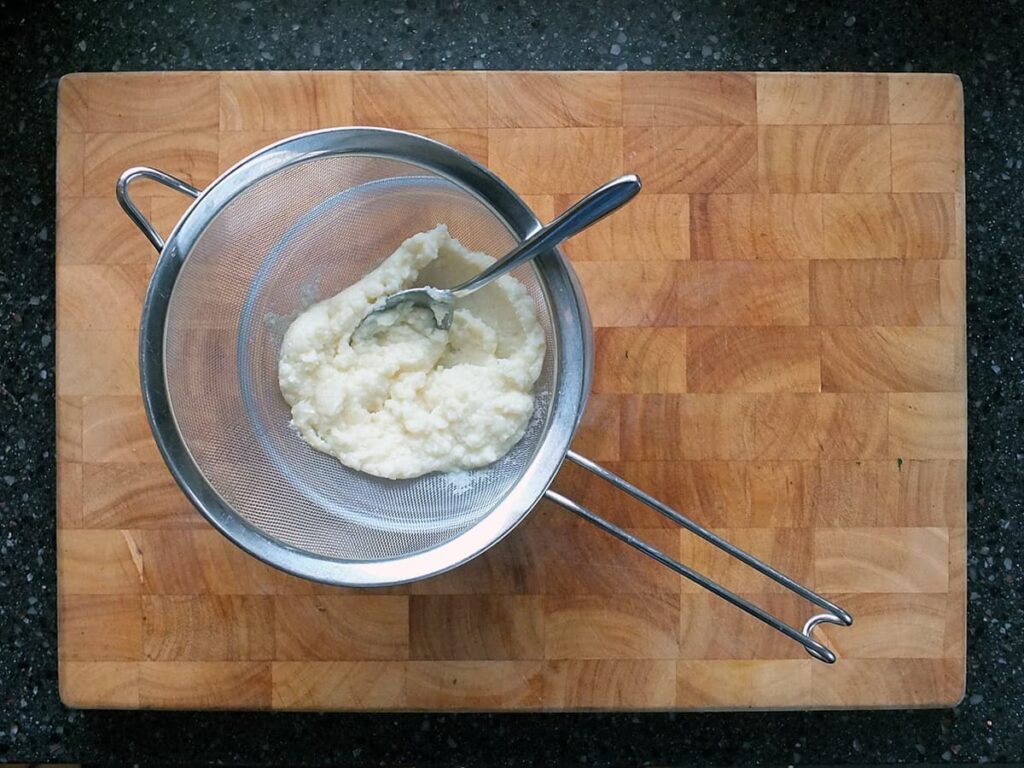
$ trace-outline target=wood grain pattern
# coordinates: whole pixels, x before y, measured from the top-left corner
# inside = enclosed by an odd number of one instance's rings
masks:
[[[950,705],[963,693],[966,607],[965,225],[962,86],[954,75],[683,72],[200,72],[66,76],[58,91],[56,271],[58,614],[60,692],[67,705],[82,707],[331,710],[723,709]],[[843,604],[857,617],[854,626],[819,630],[841,657],[831,668],[809,660],[795,644],[546,500],[517,529],[482,556],[445,574],[413,584],[371,591],[328,587],[281,573],[241,551],[206,523],[175,485],[151,438],[138,388],[137,333],[142,297],[157,254],[116,205],[113,182],[128,165],[152,164],[202,187],[239,159],[294,132],[345,124],[374,124],[414,131],[451,145],[490,167],[548,221],[588,190],[625,171],[643,177],[642,195],[564,247],[585,289],[596,329],[594,390],[572,447]],[[800,626],[809,608],[570,462],[558,473],[555,489]],[[136,202],[162,234],[173,229],[190,200],[157,184],[139,182]],[[213,326],[187,343],[217,346],[223,336]]]
[[[626,128],[623,149],[625,162],[640,175],[648,189],[657,193],[738,193],[755,191],[757,182],[757,142],[756,129],[750,126],[715,126]]]
[[[58,90],[60,133],[67,135],[79,134],[86,129],[87,113],[86,91],[88,86],[86,79],[79,76],[69,75],[61,78],[58,83]]]
[[[621,444],[625,454],[631,458],[657,461],[681,459],[692,460],[723,460],[733,458],[753,458],[754,431],[754,396],[729,395],[630,395],[624,397],[621,418]]]
[[[891,127],[892,137],[892,191],[897,192],[934,192],[941,193],[964,192],[963,148],[964,144],[963,129],[961,125],[895,125]]]
[[[98,661],[72,661],[60,660],[58,666],[60,700],[69,707],[98,707],[100,702],[104,707],[118,709],[134,709],[139,707],[139,664],[134,662]]]
[[[449,145],[478,161],[485,164],[489,163],[490,151],[489,132],[481,128],[465,129],[444,129],[428,128],[418,130],[420,134]]]
[[[890,119],[893,124],[956,124],[962,122],[963,106],[963,88],[959,77],[951,74],[920,74],[920,75],[889,76]]]
[[[486,710],[501,709],[530,709],[540,707],[544,701],[542,663],[538,661],[446,661],[442,662],[410,662],[406,668],[406,706],[415,709]]]
[[[952,529],[962,522],[959,509],[964,502],[966,483],[966,460],[908,460],[902,466],[898,502],[899,506],[898,519],[908,525],[919,526],[947,526]]]
[[[699,660],[677,662],[677,699],[701,701],[705,709],[780,707],[785,708],[803,706],[810,701],[815,701],[815,693],[811,677],[812,661],[802,660]]]
[[[57,464],[56,473],[57,528],[62,529],[74,529],[82,526],[82,467],[80,463],[68,461]]]
[[[750,448],[752,457],[762,460],[813,459],[825,453],[826,442],[835,434],[835,428],[843,426],[843,421],[856,421],[867,418],[868,414],[855,414],[834,407],[832,402],[810,394],[773,393],[753,396],[753,433],[754,441]]]
[[[143,652],[146,659],[156,661],[255,661],[275,658],[274,607],[271,597],[259,596],[160,595],[144,597],[142,604],[144,633]]]
[[[877,125],[889,122],[889,77],[883,74],[849,74],[840,79],[822,73],[763,73],[757,77],[757,122],[762,125],[781,124],[807,125],[811,124],[834,125],[857,124]]]
[[[613,461],[620,458],[620,432],[622,403],[618,397],[596,394],[590,397],[587,408],[577,429],[572,445],[574,450],[582,452],[596,460],[605,461]]]
[[[271,708],[271,665],[267,662],[233,661],[229,662],[175,661],[171,662],[142,662],[139,666],[139,703],[145,708],[260,709]]]
[[[415,594],[463,595],[467,594],[504,595],[537,594],[543,593],[542,564],[543,543],[546,539],[546,532],[535,517],[531,516],[518,526],[515,536],[508,536],[489,550],[486,556],[475,559],[457,568],[440,575],[408,585],[409,592]]]
[[[676,664],[670,660],[572,659],[551,661],[545,665],[543,674],[544,696],[549,706],[556,708],[573,708],[660,709],[673,707],[676,699]]]
[[[966,399],[963,393],[895,393],[889,396],[889,453],[906,458],[966,459],[966,436],[960,427],[966,415]]]
[[[126,265],[72,265],[57,267],[56,272],[56,291],[60,294],[67,327],[74,330],[131,330],[137,327],[152,266],[145,264],[130,264]]]
[[[818,395],[795,393],[732,394],[634,395],[624,398],[620,426],[621,452],[627,456],[657,461],[677,459],[704,460],[746,459],[751,460],[879,458],[887,454],[889,408],[887,402],[871,396],[851,393]]]
[[[820,336],[817,329],[793,327],[779,328],[732,328],[703,327],[690,329],[688,337],[686,373],[687,390],[693,392],[815,392],[821,390]]]
[[[165,465],[161,463],[88,463],[81,466],[82,493],[84,501],[81,511],[82,526],[91,529],[199,528],[206,526],[191,504],[184,498]]]
[[[61,594],[76,594],[95,595],[102,594],[125,595],[141,593],[143,576],[140,546],[136,536],[127,531],[119,530],[69,529],[61,529],[58,538],[59,563],[60,569],[59,576],[68,586]]]
[[[759,126],[757,154],[760,192],[830,192],[869,193],[888,192],[892,186],[890,162],[890,132],[886,126],[804,125]]]
[[[297,131],[287,128],[264,130],[243,130],[223,132],[219,135],[218,150],[218,165],[222,170],[230,167],[247,156],[262,148],[293,135]],[[167,223],[172,224],[178,220],[183,212],[183,209],[172,215]],[[166,198],[177,203],[182,202],[177,198]],[[155,217],[159,215],[158,211],[154,213]]]
[[[406,596],[362,595],[280,596],[274,600],[273,628],[276,639],[276,658],[283,660],[316,660],[401,659],[409,657],[410,607]]]
[[[541,598],[533,596],[498,597],[490,595],[423,595],[411,597],[408,609],[409,654],[411,658],[419,660],[534,659],[543,658],[544,614]]]
[[[690,326],[734,326],[785,325],[806,326],[809,320],[810,291],[807,262],[697,261],[678,265],[677,269],[676,298],[678,315]]]
[[[80,81],[86,109],[84,127],[88,132],[117,132],[140,131],[153,132],[199,130],[215,130],[218,126],[218,92],[223,81],[222,75],[214,72],[178,72],[144,73],[112,73],[102,78],[87,78]],[[177,109],[182,104],[188,105],[188,109]]]
[[[675,126],[752,124],[757,120],[755,77],[749,74],[728,72],[710,73],[676,72],[631,73],[622,74],[622,123],[627,126]]]
[[[56,356],[57,394],[63,396],[100,395],[109,396],[132,396],[138,394],[137,331],[80,331],[65,329],[55,338]]]
[[[958,209],[961,199],[951,194],[924,194],[865,195],[824,195],[822,199],[824,239],[823,248],[811,258],[841,259],[846,258],[879,259],[948,259],[962,258],[964,253],[964,235],[962,227],[962,214]]]
[[[788,575],[801,583],[814,586],[812,529],[802,528],[747,528],[717,528],[716,532],[746,551],[767,562],[777,562],[783,557],[790,563]],[[746,567],[720,550],[688,532],[680,532],[680,554],[683,561],[736,592],[745,594],[786,593],[785,589],[758,573]],[[681,584],[682,594],[702,594],[702,587],[690,581]]]
[[[678,652],[678,603],[669,595],[652,595],[643,600],[609,602],[604,596],[591,595],[553,595],[545,598],[545,616],[544,657],[550,659],[646,659],[675,658]]]
[[[822,196],[806,194],[732,194],[728,195],[693,195],[690,208],[693,248],[691,258],[717,260],[780,259],[805,259],[820,258],[829,252],[823,237]]]
[[[58,138],[56,150],[56,186],[58,194],[67,200],[81,197],[83,193],[85,152],[86,148],[85,133],[64,132]],[[58,211],[62,208],[58,204]]]
[[[760,631],[760,622],[747,614],[736,610],[707,592],[685,592],[680,595],[680,659],[755,659],[762,660],[785,659],[803,659],[807,656],[801,648],[777,633]],[[787,623],[797,624],[806,611],[789,594],[744,592],[739,594],[757,603]]]
[[[97,463],[118,462],[160,462],[161,458],[147,422],[141,396],[90,396],[83,399],[82,417],[83,421],[83,457],[85,461]]]
[[[895,525],[903,519],[899,513],[899,499],[903,467],[894,460],[876,460],[872,461],[827,461],[808,468],[805,474],[805,502],[810,517],[819,528],[833,527],[842,528]]]
[[[62,253],[61,266],[63,271],[74,265],[99,265],[110,264],[145,265],[150,268],[155,263],[156,253],[148,241],[137,238],[138,230],[128,217],[119,214],[120,208],[115,198],[109,194],[103,197],[93,198],[82,197],[70,198],[58,213],[59,220],[57,249]],[[146,216],[152,215],[152,200],[143,198],[139,202],[139,210]]]
[[[424,72],[411,77],[403,72],[353,72],[353,120],[356,125],[378,125],[406,129],[443,129],[487,127],[488,123],[486,74],[465,72],[445,73]]]
[[[552,193],[570,193],[582,195],[623,172],[622,157],[622,132],[620,128],[601,128],[571,127],[556,131],[540,128],[493,129],[488,132],[489,149],[488,154],[491,169],[516,189],[527,194]]]
[[[851,327],[823,329],[821,345],[821,387],[825,391],[959,392],[964,374],[963,330],[952,326],[918,327],[890,327]]]
[[[686,328],[670,327],[617,327],[613,328],[598,328],[595,335],[596,353],[596,367],[593,388],[597,393],[668,393],[686,391],[687,335]]]
[[[641,196],[635,199],[626,207],[582,232],[563,245],[564,250],[573,262],[588,261],[616,262],[651,261],[684,261],[690,256],[689,197],[685,195],[666,194],[645,198]],[[576,197],[560,194],[554,201],[556,209],[560,212],[576,202]],[[555,214],[553,209],[547,220]]]
[[[963,263],[958,261],[884,260],[865,261],[817,261],[810,264],[811,299],[810,304],[811,323],[815,325],[846,326],[923,326],[946,325],[962,327],[965,308],[962,301],[952,301],[953,296],[963,296]]]
[[[945,654],[946,598],[945,594],[901,593],[873,593],[845,595],[843,605],[857,616],[856,623],[849,633],[831,632],[827,635],[837,654],[845,658],[868,659],[874,658],[883,659],[905,658],[912,659],[943,658]]]
[[[73,594],[63,591],[59,597],[60,622],[59,627],[59,655],[61,659],[90,661],[135,660],[142,658],[142,626],[141,599],[138,595],[124,594]]]
[[[888,454],[886,440],[889,434],[889,414],[885,400],[868,394],[851,393],[821,394],[816,403],[816,431],[815,440],[823,460],[857,460],[885,458]]]
[[[677,282],[677,272],[674,263],[598,263],[584,262],[576,266],[576,271],[589,297],[594,297],[595,303],[591,313],[595,327],[618,327],[674,325],[677,317],[674,298]]]
[[[190,201],[186,196],[179,196],[173,197],[153,197],[149,199],[149,211],[153,225],[162,233],[169,233],[177,223],[190,205]],[[223,164],[222,168],[229,167]],[[222,134],[223,137],[230,134]],[[222,137],[221,146],[224,143]],[[153,258],[157,257],[154,252]]]
[[[780,529],[791,527],[810,527],[812,519],[812,498],[808,492],[811,487],[809,478],[816,465],[799,461],[766,461],[752,464],[749,469],[748,489],[749,515],[723,520],[721,524],[727,526],[737,526],[745,524],[758,527]]]
[[[221,131],[284,130],[295,132],[326,126],[351,124],[353,115],[352,76],[349,72],[228,72],[220,75],[219,126]]]
[[[309,595],[316,591],[311,583],[289,576],[267,566],[247,555],[205,524],[195,530],[166,528],[141,530],[138,535],[143,553],[144,593],[158,595],[189,595],[218,594],[227,595],[267,594]]]
[[[350,701],[355,709],[373,709],[386,708],[405,701],[406,676],[404,663],[391,661],[362,661],[277,661],[272,664],[272,707],[278,709],[318,710],[334,708],[339,701]]]
[[[841,697],[836,689],[821,684],[826,680],[818,669],[811,668],[812,682],[817,690],[815,698],[817,706],[836,707],[845,702],[854,707],[866,706],[877,697],[878,686],[891,686],[901,690],[900,704],[904,707],[933,707],[935,702],[958,702],[963,698],[965,679],[962,659],[845,659],[841,667],[837,666],[835,674],[827,678],[846,693]]]
[[[948,530],[941,528],[819,528],[814,533],[814,565],[817,587],[827,592],[881,592],[946,593],[948,586],[947,558],[948,548]],[[847,564],[851,559],[858,563],[858,569],[851,571]]]
[[[82,398],[75,396],[58,396],[56,398],[56,411],[58,424],[57,433],[57,450],[64,462],[80,462],[82,458]]]
[[[949,572],[948,577],[950,588],[945,606],[944,657],[949,662],[947,684],[959,687],[962,697],[964,682],[960,677],[965,661],[967,638],[966,624],[967,604],[966,560],[967,542],[967,528],[959,521],[949,528]]]
[[[641,602],[645,595],[673,594],[679,591],[680,581],[664,568],[636,551],[624,552],[619,541],[590,525],[563,515],[564,521],[550,521],[551,526],[558,526],[557,541],[548,541],[542,566],[545,593],[555,595],[636,595]],[[629,532],[643,539],[668,556],[679,559],[678,534],[670,529],[652,527],[629,527]],[[644,521],[647,525],[658,522],[653,514]]]
[[[152,132],[98,132],[85,134],[83,177],[83,195],[91,197],[109,196],[124,169],[124,156],[136,158],[137,164],[163,168],[174,168],[177,176],[196,187],[203,188],[213,180],[217,172],[217,154],[218,136],[216,130],[160,133]],[[150,195],[167,197],[178,195],[174,191],[162,186],[150,184]]]
[[[548,127],[599,127],[617,123],[621,118],[623,107],[623,89],[619,77],[600,73],[534,72],[494,72],[486,75],[488,125],[492,127],[523,128]]]
[[[604,466],[673,507],[709,525],[742,525],[752,518],[749,464],[744,461],[632,460],[626,461],[603,462]],[[674,524],[643,505],[618,493],[607,483],[594,483],[589,473],[573,464],[565,464],[555,480],[555,489],[595,510],[614,523],[627,528],[673,528]]]

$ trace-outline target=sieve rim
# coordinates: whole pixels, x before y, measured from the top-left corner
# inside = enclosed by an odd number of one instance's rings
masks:
[[[474,525],[443,544],[408,555],[371,561],[339,560],[300,550],[269,535],[243,518],[214,488],[194,458],[177,425],[169,397],[164,354],[168,310],[178,276],[192,249],[209,225],[232,200],[259,181],[286,168],[320,157],[342,155],[374,156],[406,162],[450,180],[489,208],[513,235],[523,240],[542,224],[520,198],[492,172],[464,154],[440,142],[408,132],[374,127],[343,127],[301,133],[271,144],[236,163],[201,192],[172,230],[157,260],[143,307],[139,346],[140,380],[145,409],[157,446],[175,481],[197,509],[219,531],[244,551],[281,570],[323,583],[350,586],[384,586],[414,581],[453,569],[487,550],[517,526],[541,499],[561,465],[585,407],[592,376],[592,329],[584,295],[571,266],[560,251],[537,258],[533,264],[549,305],[555,341],[556,385],[552,393],[547,427],[534,456],[513,489]]]

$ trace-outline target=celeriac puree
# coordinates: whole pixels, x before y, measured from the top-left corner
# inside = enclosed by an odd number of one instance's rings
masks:
[[[412,285],[448,286],[462,282],[494,262],[487,254],[468,250],[450,235],[446,226],[442,225],[411,237],[373,271],[338,294],[309,307],[295,319],[285,334],[279,360],[279,386],[291,409],[293,425],[305,441],[349,467],[384,478],[401,479],[486,466],[505,455],[523,436],[534,409],[533,387],[541,371],[545,350],[545,339],[533,300],[520,282],[506,275],[457,303],[451,330],[437,330],[429,310],[407,306],[391,311],[373,334],[352,334],[377,300]]]

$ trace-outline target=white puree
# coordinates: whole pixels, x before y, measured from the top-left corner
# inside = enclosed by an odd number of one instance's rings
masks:
[[[428,309],[405,307],[390,313],[392,322],[366,339],[352,339],[352,333],[377,299],[413,285],[451,286],[477,273],[494,261],[484,253],[468,251],[440,225],[408,239],[376,269],[342,292],[310,307],[296,318],[285,334],[279,361],[279,383],[285,399],[291,406],[293,425],[310,445],[339,459],[345,466],[390,479],[412,478],[434,471],[462,470],[487,465],[504,456],[523,436],[534,409],[533,389],[544,359],[545,341],[532,300],[522,283],[506,275],[457,304],[450,332],[437,329]]]

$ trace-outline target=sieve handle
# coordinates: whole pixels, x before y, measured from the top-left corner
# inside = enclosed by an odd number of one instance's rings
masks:
[[[116,188],[116,196],[122,208],[159,252],[163,250],[165,242],[148,219],[144,216],[129,196],[129,185],[138,178],[145,178],[155,181],[195,199],[201,191],[186,182],[157,169],[143,166],[138,166],[127,169],[118,180]]]
[[[783,621],[714,581],[690,568],[570,499],[550,490],[545,493],[546,497],[684,577],[694,582],[802,645],[809,655],[823,662],[832,663],[837,659],[834,652],[812,637],[813,630],[823,622],[849,627],[853,622],[852,616],[842,608],[684,516],[612,472],[573,451],[568,451],[567,458],[640,501],[669,519],[825,611],[813,616],[799,629]]]

